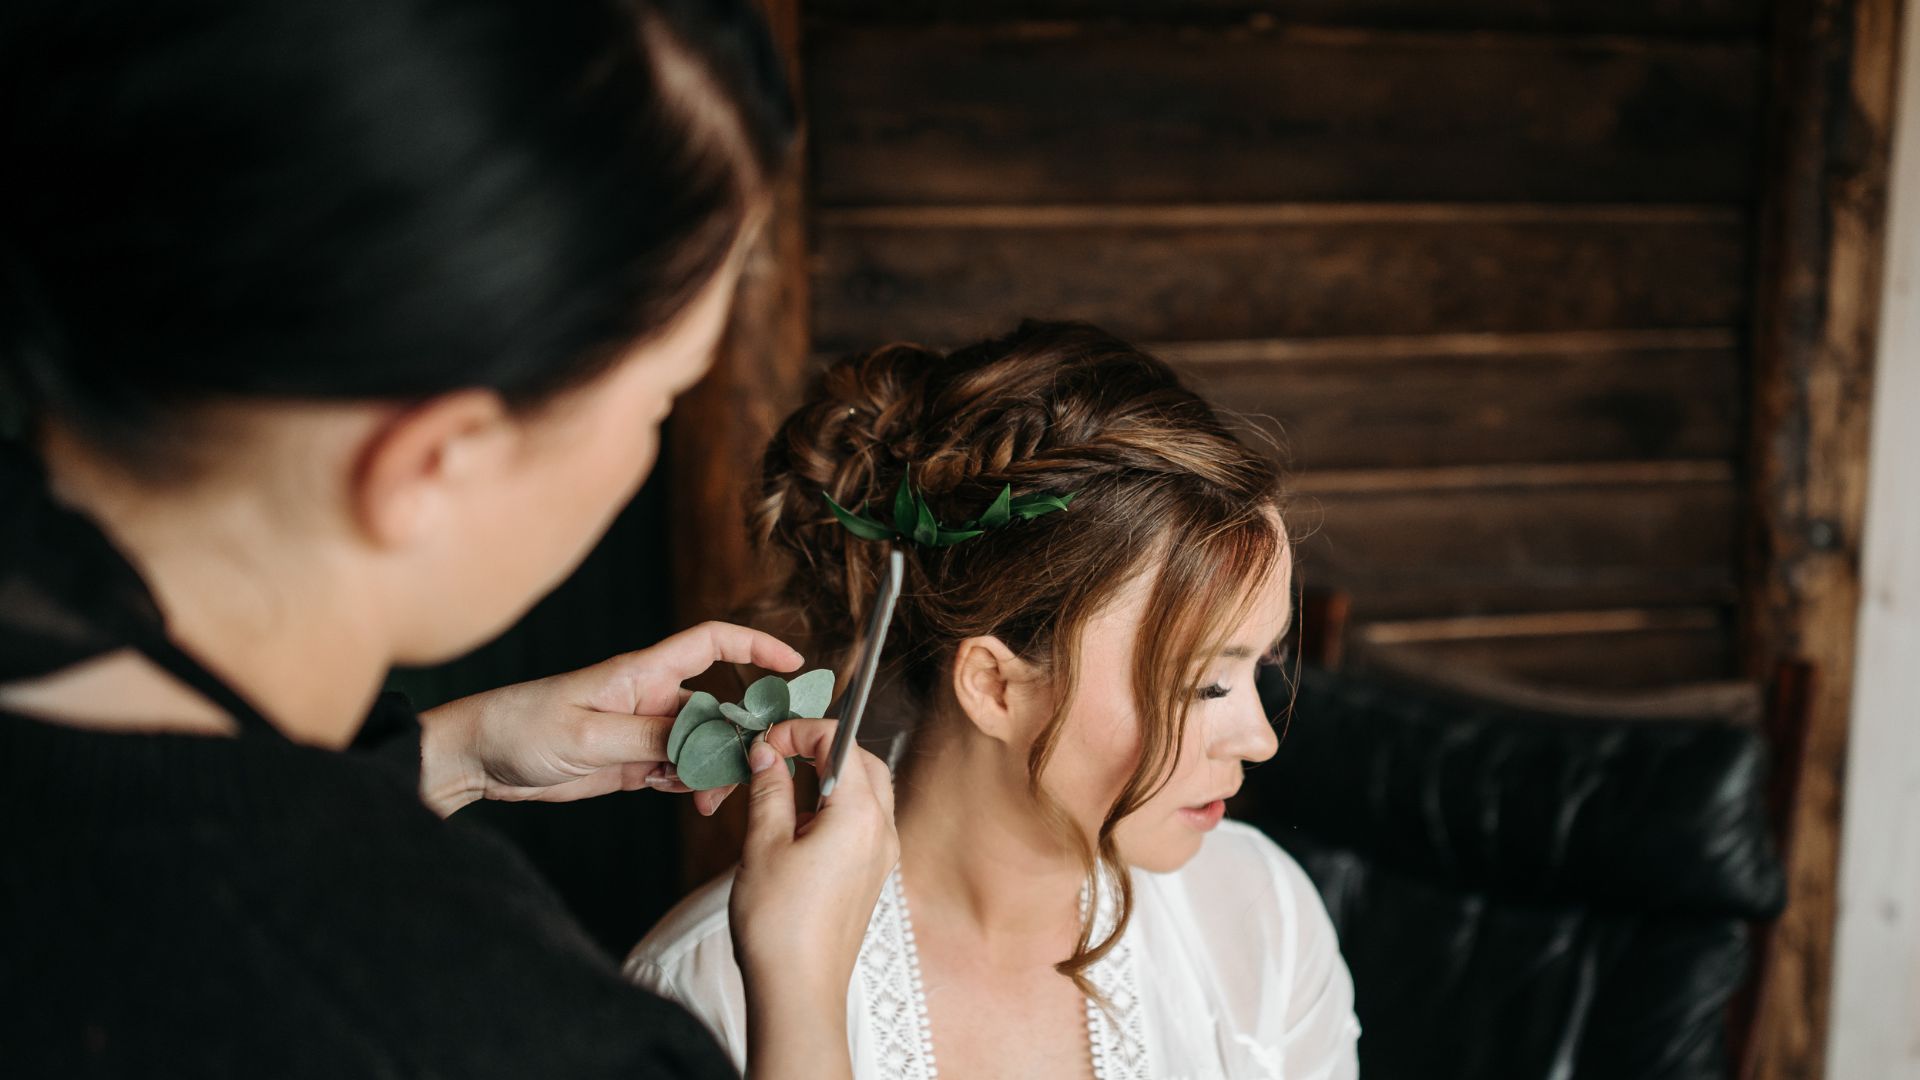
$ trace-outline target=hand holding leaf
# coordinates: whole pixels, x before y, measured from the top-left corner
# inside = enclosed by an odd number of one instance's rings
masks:
[[[682,783],[693,790],[702,790],[747,782],[751,774],[747,764],[747,750],[755,735],[786,719],[822,717],[831,698],[835,675],[828,669],[814,669],[792,679],[769,675],[748,686],[741,703],[723,703],[704,691],[693,694],[680,711],[668,736],[667,753]],[[794,757],[786,760],[790,774],[796,770]]]

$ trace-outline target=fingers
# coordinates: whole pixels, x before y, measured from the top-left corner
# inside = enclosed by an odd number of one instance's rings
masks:
[[[892,775],[885,762],[856,744],[849,755],[845,766],[835,783],[835,789],[824,802],[831,803],[844,797],[861,798],[870,793],[890,818],[893,812]],[[767,732],[768,743],[783,756],[799,755],[812,759],[818,768],[827,760],[839,721],[830,719],[794,719],[774,725]]]
[[[792,671],[802,664],[799,652],[768,633],[733,624],[714,621],[700,624],[672,636],[649,648],[632,655],[649,667],[678,682],[698,675],[717,662],[749,664],[772,671]]]
[[[889,820],[894,816],[894,799],[893,776],[885,761],[863,749],[857,748],[849,765],[850,771],[855,760],[862,764],[870,788]]]
[[[576,707],[572,727],[572,745],[565,757],[578,767],[595,769],[618,764],[663,762],[667,759],[666,742],[674,721],[671,717],[639,716],[611,713]]]
[[[839,723],[833,719],[792,719],[772,725],[766,733],[768,741],[782,757],[798,755],[817,760],[823,759],[829,752]]]
[[[771,857],[780,849],[792,843],[796,825],[793,783],[778,754],[765,738],[756,739],[749,752],[749,767],[755,769],[749,783],[747,819],[742,858],[744,863],[754,863]]]
[[[694,791],[679,779],[676,768],[670,763],[663,762],[655,764],[643,777],[643,785],[649,789],[678,794],[690,793]]]
[[[645,786],[650,789],[673,794],[692,794],[696,811],[703,816],[711,816],[725,799],[739,785],[726,785],[721,787],[696,791],[679,779],[677,772],[671,764],[663,764],[644,778]]]
[[[710,816],[716,812],[720,805],[738,786],[730,784],[720,787],[694,792],[694,802],[697,812],[704,816]],[[682,786],[681,790],[690,790]]]
[[[799,756],[819,762],[826,759],[839,722],[829,719],[794,719],[775,724],[765,734],[767,741],[781,758]],[[731,786],[697,794],[695,800],[696,808],[704,815],[711,815],[734,788]]]

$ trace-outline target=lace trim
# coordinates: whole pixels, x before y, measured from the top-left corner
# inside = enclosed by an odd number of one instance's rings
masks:
[[[880,894],[856,965],[867,1005],[867,1012],[876,1035],[876,1052],[883,1075],[904,1080],[936,1080],[937,1074],[931,1040],[930,1025],[910,918],[897,867]]]
[[[856,965],[875,1036],[878,1063],[884,1076],[901,1080],[936,1080],[937,1072],[929,1018],[912,923],[898,867],[882,890]],[[1096,1080],[1147,1080],[1149,1064],[1132,941],[1124,936],[1107,955],[1088,969],[1088,978],[1112,1006],[1111,1012],[1091,998],[1086,999],[1087,1032],[1092,1068]],[[1108,889],[1101,890],[1101,931],[1110,926],[1115,913]],[[1086,889],[1080,898],[1085,911]]]
[[[1138,991],[1132,939],[1124,934],[1109,952],[1087,970],[1088,978],[1110,1004],[1110,1010],[1091,998],[1087,999],[1088,1034],[1095,1080],[1148,1080],[1149,1065],[1142,1007]],[[1110,888],[1101,890],[1095,940],[1106,933],[1118,914]]]

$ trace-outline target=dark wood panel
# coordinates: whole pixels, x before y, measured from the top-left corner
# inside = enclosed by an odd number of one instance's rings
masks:
[[[1754,330],[1753,431],[1743,659],[1751,676],[1771,678],[1782,660],[1811,665],[1798,790],[1785,840],[1788,908],[1770,934],[1750,1043],[1735,1060],[1743,1075],[1764,1080],[1821,1080],[1826,1062],[1841,835],[1861,586],[1860,567],[1878,326],[1884,282],[1886,219],[1905,27],[1920,11],[1901,0],[1799,0],[1783,4],[1775,32],[1764,211],[1761,216],[1758,303]]]
[[[1415,341],[1282,358],[1269,355],[1254,342],[1239,353],[1231,344],[1208,350],[1204,359],[1185,361],[1179,346],[1166,350],[1195,388],[1245,426],[1281,440],[1282,458],[1296,469],[1649,459],[1735,458],[1740,448],[1743,388],[1740,356],[1730,347],[1634,346],[1629,335],[1623,344],[1524,335],[1507,352],[1422,351]]]
[[[1170,214],[1026,216],[971,221],[964,214],[915,219],[847,214],[821,216],[815,264],[815,341],[830,352],[906,338],[951,345],[1006,330],[1021,316],[1086,319],[1126,336],[1159,341],[1480,331],[1527,331],[1726,326],[1739,318],[1744,292],[1744,230],[1738,218],[1715,213],[1474,211],[1353,213],[1307,208],[1299,215]]]
[[[1356,648],[1352,666],[1362,668],[1404,660],[1420,665],[1484,673],[1533,687],[1612,692],[1649,690],[1727,678],[1735,668],[1730,630],[1718,626],[1665,628],[1600,633],[1479,638]]]
[[[1751,43],[1533,39],[1512,36],[1054,28],[1041,32],[964,28],[854,27],[815,33],[809,50],[810,158],[821,205],[912,205],[974,203],[1340,200],[1735,202],[1751,192],[1762,53]]]
[[[1298,573],[1305,586],[1338,588],[1351,593],[1353,620],[1498,612],[1669,606],[1713,606],[1732,602],[1736,517],[1734,484],[1723,480],[1462,489],[1308,493],[1295,498],[1286,515],[1298,541]]]
[[[1591,32],[1635,32],[1672,34],[1758,35],[1768,6],[1763,0],[922,0],[808,0],[808,17],[820,22],[962,22],[1015,19],[1111,19],[1194,22],[1201,21],[1299,22],[1336,25],[1452,29],[1510,29]]]

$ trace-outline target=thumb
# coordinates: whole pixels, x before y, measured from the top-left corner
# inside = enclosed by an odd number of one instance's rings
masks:
[[[748,761],[751,774],[745,835],[743,844],[745,860],[760,858],[792,842],[796,826],[793,779],[782,765],[780,756],[768,742],[764,734],[754,740],[749,750]]]

